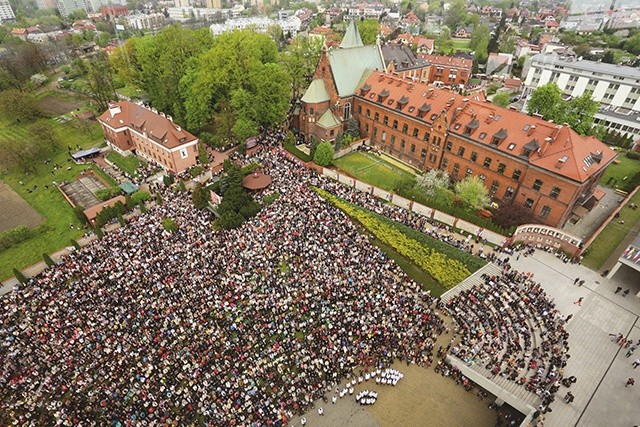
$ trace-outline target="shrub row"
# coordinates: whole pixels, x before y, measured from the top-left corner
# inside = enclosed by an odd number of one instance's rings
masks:
[[[626,154],[626,157],[631,159],[640,160],[640,152],[630,151],[629,150]]]
[[[31,229],[25,226],[18,226],[18,227],[8,230],[0,234],[0,251],[3,251],[9,248],[30,238],[34,235],[34,230]]]
[[[370,213],[363,210],[357,209],[338,198],[322,190],[317,189],[318,193],[324,198],[346,213],[350,217],[356,220],[377,238],[394,249],[399,253],[409,259],[429,274],[437,281],[445,287],[450,288],[458,284],[471,274],[469,270],[462,262],[452,259],[442,253],[428,247],[417,240],[409,237],[391,225],[375,217]]]

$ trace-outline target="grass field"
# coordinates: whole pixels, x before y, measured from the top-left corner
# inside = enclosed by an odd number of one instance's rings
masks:
[[[69,245],[69,241],[82,235],[83,231],[77,228],[81,225],[71,207],[56,188],[51,185],[53,181],[59,182],[71,180],[85,168],[94,166],[80,165],[68,161],[67,146],[86,148],[100,145],[103,139],[101,130],[97,122],[93,124],[94,128],[91,132],[82,132],[68,124],[60,124],[51,120],[59,141],[59,148],[51,158],[50,165],[41,164],[37,165],[37,174],[26,175],[18,171],[13,171],[0,175],[0,179],[7,184],[45,218],[44,222],[37,227],[38,232],[36,236],[20,244],[0,253],[0,281],[11,277],[13,268],[23,268],[42,260],[42,253],[51,253]],[[7,139],[27,137],[27,124],[10,125],[0,118],[0,142]],[[58,163],[63,166],[52,175],[51,171],[53,163]],[[39,188],[31,193],[27,191],[35,185]],[[105,177],[103,172],[95,168],[96,172]],[[70,224],[74,224],[74,229],[70,229]],[[45,190],[45,184],[50,187]]]
[[[116,165],[117,167],[130,176],[134,176],[136,171],[140,165],[140,161],[137,157],[132,155],[128,156],[123,156],[113,150],[105,157],[110,161]]]
[[[334,161],[336,166],[353,177],[386,190],[392,191],[397,181],[405,178],[409,178],[414,175],[393,165],[377,156],[358,152],[355,152]]]
[[[613,253],[615,249],[624,239],[628,235],[630,231],[640,219],[640,209],[633,210],[627,206],[632,203],[640,206],[640,192],[637,192],[620,212],[620,217],[614,219],[607,225],[596,239],[592,242],[585,255],[582,264],[594,270],[599,270],[605,262]],[[619,223],[624,220],[624,224]]]
[[[467,52],[471,51],[470,46],[469,48],[470,43],[470,39],[454,39],[456,38],[452,39],[453,47],[454,52],[458,51]]]
[[[600,184],[612,188],[623,188],[628,180],[637,172],[640,172],[640,160],[631,159],[625,156],[625,152],[620,152],[617,158],[618,164],[611,164],[608,168],[603,176],[600,180]],[[627,176],[627,180],[622,179]]]

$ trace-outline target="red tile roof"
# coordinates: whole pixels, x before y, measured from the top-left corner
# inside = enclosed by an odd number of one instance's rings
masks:
[[[418,57],[426,60],[433,65],[440,65],[444,66],[462,68],[471,70],[473,63],[473,61],[469,59],[437,55],[419,54]]]
[[[98,120],[114,128],[120,128],[124,126],[135,129],[140,132],[144,132],[155,141],[168,148],[172,149],[193,141],[197,139],[196,137],[179,126],[169,119],[142,106],[129,101],[121,101],[111,105],[118,108],[111,108],[103,113]]]
[[[532,165],[579,182],[583,182],[609,164],[617,154],[594,137],[582,137],[566,125],[559,125],[510,109],[499,107],[484,101],[484,97],[480,95],[465,98],[452,92],[425,84],[395,77],[377,71],[372,73],[356,94],[370,102],[379,103],[377,95],[384,91],[389,95],[381,102],[388,108],[397,110],[398,100],[404,97],[408,101],[400,112],[431,124],[442,113],[446,114],[449,132],[492,147]],[[465,134],[467,126],[472,123],[475,130],[469,135]],[[495,136],[503,137],[498,145],[491,145]],[[429,108],[428,112],[420,119],[419,112],[421,108]],[[362,91],[363,86],[369,89],[366,93]],[[529,150],[528,157],[523,155]]]

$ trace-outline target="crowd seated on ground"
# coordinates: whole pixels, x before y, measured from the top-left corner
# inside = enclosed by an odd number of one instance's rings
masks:
[[[436,338],[447,328],[437,312],[438,303],[363,235],[341,211],[324,202],[307,184],[312,184],[473,253],[473,244],[413,213],[384,203],[375,197],[314,174],[277,146],[283,135],[267,133],[261,141],[266,148],[245,162],[258,161],[274,181],[267,191],[282,195],[237,230],[212,231],[210,213],[195,209],[187,193],[158,188],[164,203],[71,255],[6,296],[0,315],[0,405],[0,423],[15,425],[125,425],[139,422],[180,425],[203,422],[219,425],[284,425],[296,414],[300,414],[360,365],[377,374],[396,359],[429,367]],[[546,356],[555,349],[556,332],[550,333],[537,352],[531,351],[525,365],[535,359],[543,371],[528,382],[542,388],[550,380],[555,359]],[[531,287],[525,308],[514,302],[515,294],[503,292],[506,303],[516,312],[546,323],[537,309],[541,291]],[[503,360],[483,345],[475,354],[512,375],[511,357]],[[480,337],[466,334],[458,353],[463,358],[472,353]],[[476,332],[498,321],[489,315],[466,326]],[[170,217],[178,224],[178,231],[169,234],[160,223]],[[516,359],[517,349],[505,335],[504,342]],[[501,338],[510,322],[497,327]],[[467,302],[460,302],[460,311],[469,309]]]
[[[551,402],[563,376],[563,371],[569,357],[568,334],[564,327],[565,323],[552,300],[538,284],[529,275],[512,269],[507,263],[499,276],[482,275],[482,282],[452,298],[446,306],[458,325],[457,331],[461,336],[460,342],[450,348],[451,354],[469,365],[478,364],[492,373],[521,384],[528,390],[538,395],[546,407]]]

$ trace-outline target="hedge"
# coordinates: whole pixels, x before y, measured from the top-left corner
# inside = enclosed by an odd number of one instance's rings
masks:
[[[639,152],[629,151],[626,153],[626,157],[631,159],[640,160],[640,154]]]
[[[402,255],[409,259],[429,274],[437,281],[445,287],[450,288],[458,284],[471,274],[469,270],[462,262],[452,259],[440,252],[423,245],[420,241],[409,237],[394,227],[363,210],[355,208],[347,203],[325,191],[316,189],[321,196],[343,211],[349,216],[357,221],[382,242],[390,246]]]

